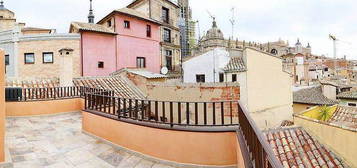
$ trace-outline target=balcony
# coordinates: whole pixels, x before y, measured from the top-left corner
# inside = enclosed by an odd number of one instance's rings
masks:
[[[214,166],[263,167],[271,167],[282,168],[281,164],[276,158],[266,139],[243,106],[239,101],[186,102],[174,101],[163,101],[143,99],[137,99],[115,96],[114,91],[75,86],[73,87],[43,88],[30,88],[7,92],[7,98],[12,97],[11,101],[7,101],[7,116],[11,116],[15,110],[24,111],[33,109],[30,115],[34,115],[41,109],[47,110],[49,114],[56,114],[48,117],[36,117],[12,118],[8,119],[9,130],[8,139],[17,139],[16,134],[23,134],[10,127],[18,128],[22,126],[17,123],[31,121],[32,126],[21,128],[28,131],[24,134],[25,138],[43,136],[52,137],[60,144],[62,150],[69,149],[66,158],[73,159],[71,163],[80,164],[91,163],[100,167],[108,163],[115,167],[124,163],[107,158],[114,157],[119,158],[123,157],[127,160],[132,157],[136,160],[150,163],[151,165],[158,164],[164,160],[164,163],[174,167],[191,166],[195,167],[204,166]],[[13,159],[22,159],[17,153],[22,152],[14,146],[10,146]],[[40,152],[37,148],[31,149],[26,145],[22,148],[29,153]],[[39,126],[41,135],[29,135]],[[82,113],[70,113],[62,114],[61,112],[78,111],[82,109]],[[76,104],[70,109],[63,109],[71,103]],[[46,143],[47,138],[38,140],[39,143]],[[63,144],[57,135],[64,135]],[[43,150],[51,150],[48,146],[45,145]],[[12,116],[21,116],[19,112]],[[119,148],[121,152],[112,152]],[[103,153],[101,149],[110,150]],[[54,152],[60,154],[61,149]],[[125,167],[134,167],[134,165],[128,165]],[[104,161],[98,161],[98,157]]]
[[[139,152],[165,160],[178,162],[184,165],[188,164],[218,166],[238,165],[246,167],[274,167],[278,168],[282,167],[281,163],[277,160],[270,146],[261,132],[240,102],[234,101],[204,102],[182,102],[132,99],[101,95],[99,94],[85,94],[85,104],[83,122],[84,130],[95,134],[99,134],[111,142],[136,150],[142,150]],[[130,138],[126,140],[101,133],[102,131],[112,129],[113,133],[120,133],[125,137]],[[104,127],[100,124],[92,124],[98,122],[108,122],[109,127]],[[130,132],[134,131],[138,134],[134,137],[144,140],[132,140],[133,137]],[[187,151],[194,153],[190,158],[187,158]],[[233,134],[233,142],[237,140],[238,144],[226,142],[231,142]],[[146,145],[149,144],[160,144],[160,147],[155,145]],[[196,142],[192,144],[191,139]],[[209,161],[205,158],[212,158]],[[130,140],[132,144],[127,144]],[[173,148],[173,145],[179,148]],[[235,151],[238,147],[239,151]]]

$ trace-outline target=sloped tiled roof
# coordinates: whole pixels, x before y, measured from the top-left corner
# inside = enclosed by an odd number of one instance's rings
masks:
[[[268,131],[264,133],[270,145],[273,149],[273,151],[278,160],[282,163],[285,168],[318,168],[322,167],[331,168],[342,168],[348,166],[337,156],[314,138],[307,132],[303,128],[297,127],[295,128],[282,128]]]
[[[144,19],[144,20],[159,24],[160,23],[152,19],[146,15],[136,10],[128,8],[122,8],[120,9],[116,9],[115,12],[117,12],[128,15],[136,17],[140,19]]]
[[[357,129],[357,109],[356,107],[338,106],[332,117],[327,121],[330,123],[340,125],[354,129]]]
[[[242,57],[231,57],[231,58],[228,64],[225,66],[224,71],[231,72],[241,72],[246,71],[246,68],[243,60]]]
[[[357,91],[349,91],[347,92],[342,92],[337,95],[337,98],[342,99],[357,99]]]
[[[133,69],[125,68],[120,70],[119,70],[111,74],[113,76],[120,74],[122,72],[126,72],[124,71],[131,73],[144,77],[148,79],[154,79],[163,78],[167,78],[167,76],[162,74],[156,73],[143,69]]]
[[[117,96],[122,98],[139,99],[143,99],[146,97],[145,96],[131,81],[124,77],[120,76],[115,76],[111,77],[105,76],[107,77],[89,77],[75,78],[73,82],[74,82],[75,86],[83,86],[92,88],[96,88],[115,91],[114,92],[116,97]]]
[[[24,31],[28,31],[41,30],[48,30],[49,31],[53,29],[40,28],[34,27],[25,27],[20,30]]]
[[[50,78],[46,79],[42,79],[26,80],[8,79],[6,81],[6,87],[13,87],[30,88],[40,88],[55,87],[59,87],[60,85],[59,79],[57,78]]]
[[[90,23],[74,22],[72,22],[71,25],[72,26],[76,28],[81,31],[88,31],[99,32],[103,33],[116,34],[114,31],[102,25]]]
[[[307,88],[296,91],[293,94],[293,102],[295,103],[299,103],[317,105],[333,105],[338,103],[337,101],[329,99],[325,96],[323,94],[321,86],[314,86],[316,87]]]

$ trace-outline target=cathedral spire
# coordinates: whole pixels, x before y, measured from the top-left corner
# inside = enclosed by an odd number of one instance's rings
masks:
[[[95,17],[93,11],[92,4],[92,0],[90,0],[90,8],[88,18],[88,23],[94,23],[94,19]]]
[[[213,23],[212,27],[214,28],[217,28],[217,24],[214,16],[213,18],[212,16],[213,20],[213,21],[212,25]]]
[[[1,0],[0,3],[0,8],[4,8],[4,4],[3,0]]]

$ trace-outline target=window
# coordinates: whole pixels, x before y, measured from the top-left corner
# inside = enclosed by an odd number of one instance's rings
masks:
[[[163,36],[164,42],[166,42],[170,43],[171,41],[171,30],[170,29],[166,29],[165,27],[163,34],[164,38]]]
[[[151,37],[151,26],[149,25],[147,25],[146,30],[146,35],[147,37]]]
[[[197,74],[196,77],[196,82],[199,83],[205,83],[205,75],[201,74]]]
[[[124,21],[124,28],[130,29],[130,21]]]
[[[104,62],[103,61],[99,61],[98,64],[98,68],[104,68]]]
[[[107,21],[107,26],[110,27],[112,26],[112,21],[110,20]]]
[[[47,64],[48,63],[53,63],[54,62],[53,57],[53,52],[44,52],[43,55],[43,63]]]
[[[166,23],[169,23],[169,9],[168,8],[162,7],[162,21]]]
[[[236,82],[237,80],[237,74],[232,74],[232,82]]]
[[[35,57],[34,53],[25,53],[24,56],[24,60],[25,64],[34,64],[35,62]]]
[[[10,65],[9,56],[10,55],[5,55],[5,65]]]
[[[219,75],[219,82],[224,82],[224,75],[225,74],[221,73]]]
[[[143,57],[137,57],[136,64],[137,64],[137,68],[145,68],[146,66],[145,58]]]
[[[348,103],[348,106],[356,107],[357,104],[355,103]]]
[[[167,66],[168,70],[173,70],[172,61],[172,50],[165,50],[166,64],[166,68]]]

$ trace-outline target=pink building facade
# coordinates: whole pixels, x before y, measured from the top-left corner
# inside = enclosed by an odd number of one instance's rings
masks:
[[[159,73],[161,68],[160,45],[160,25],[156,22],[143,16],[139,13],[130,9],[124,8],[125,9],[115,10],[96,24],[72,22],[70,32],[79,32],[81,35],[81,47],[82,69],[82,76],[106,76],[115,71],[124,68],[141,68],[152,72]]]

